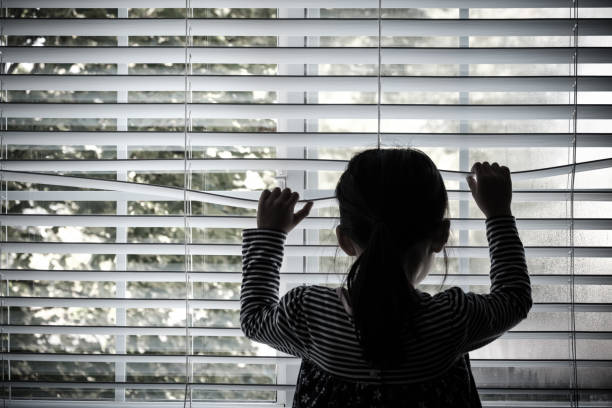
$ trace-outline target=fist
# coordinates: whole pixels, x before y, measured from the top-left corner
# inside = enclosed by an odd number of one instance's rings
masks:
[[[298,192],[293,192],[288,188],[281,190],[278,186],[271,191],[266,189],[262,191],[259,201],[257,215],[257,227],[282,231],[287,233],[291,230],[308,215],[313,205],[312,201],[307,202],[302,209],[294,214],[294,208],[299,198]]]
[[[512,215],[510,206],[512,195],[512,188],[510,170],[505,166],[499,166],[497,162],[490,165],[487,161],[482,163],[478,162],[474,163],[470,174],[465,178],[468,184],[475,202],[487,218],[495,216]]]

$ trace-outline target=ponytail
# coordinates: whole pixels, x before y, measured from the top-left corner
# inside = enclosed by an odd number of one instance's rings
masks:
[[[379,221],[374,224],[368,245],[350,269],[347,281],[349,295],[352,305],[355,324],[366,359],[370,361],[374,367],[387,368],[397,364],[401,359],[401,341],[406,331],[411,331],[411,315],[417,305],[418,297],[404,270],[402,258],[391,236],[389,229],[385,223]]]
[[[408,338],[417,336],[413,320],[419,312],[420,296],[412,284],[423,262],[427,262],[429,243],[438,230],[448,206],[448,197],[441,174],[431,159],[424,153],[415,149],[370,149],[357,154],[350,160],[335,189],[339,207],[341,230],[363,251],[351,267],[347,277],[348,297],[352,307],[354,322],[365,357],[375,369],[397,367],[405,357],[403,341]]]

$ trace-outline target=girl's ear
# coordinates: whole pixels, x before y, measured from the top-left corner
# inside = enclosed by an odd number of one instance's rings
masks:
[[[433,252],[441,252],[448,240],[450,232],[450,219],[444,219],[436,235],[432,241],[431,248]]]
[[[357,252],[355,247],[352,241],[344,232],[341,226],[342,225],[338,225],[335,230],[339,245],[346,254],[350,256],[356,256]]]

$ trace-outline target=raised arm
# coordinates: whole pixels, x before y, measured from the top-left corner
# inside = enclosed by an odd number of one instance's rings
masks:
[[[463,341],[460,347],[460,351],[467,352],[483,346],[494,340],[526,318],[532,305],[531,288],[524,254],[524,250],[516,229],[514,216],[499,216],[488,218],[486,222],[491,264],[490,276],[491,280],[490,294],[463,293],[460,288],[454,288],[457,316],[457,322],[464,328]]]
[[[242,248],[243,264],[243,275],[240,300],[240,321],[243,332],[249,338],[268,345],[289,354],[303,356],[306,350],[308,335],[302,308],[308,287],[302,286],[292,289],[279,300],[279,272],[283,257],[284,243],[288,232],[308,214],[312,204],[308,204],[294,215],[293,210],[298,198],[297,193],[291,193],[288,188],[281,192],[278,188],[273,191],[264,190],[260,198],[257,219],[258,228],[247,229],[243,230],[243,244]]]
[[[491,286],[489,294],[464,293],[460,288],[454,287],[444,293],[456,313],[455,326],[459,331],[459,352],[467,352],[486,345],[526,318],[532,304],[531,289],[523,246],[517,231],[515,220],[510,210],[511,194],[511,186],[510,173],[507,167],[499,167],[495,162],[492,166],[486,162],[482,164],[476,163],[472,169],[473,174],[467,180],[476,202],[486,217],[486,230],[491,266],[490,272]]]
[[[243,245],[242,249],[243,263],[243,275],[240,299],[240,319],[241,327],[246,337],[268,345],[285,353],[302,356],[305,350],[305,344],[302,339],[304,335],[301,329],[303,318],[302,307],[305,287],[301,286],[290,291],[279,300],[279,271],[283,257],[283,247],[286,236],[285,232],[267,229],[244,229],[243,234]]]

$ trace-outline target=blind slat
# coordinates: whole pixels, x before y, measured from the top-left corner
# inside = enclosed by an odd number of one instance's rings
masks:
[[[28,353],[16,353],[11,355],[11,361],[42,361],[65,362],[115,362],[120,361],[130,363],[181,363],[185,362],[185,357],[180,355],[165,355],[107,354],[103,355],[95,354]],[[190,361],[197,364],[218,363],[257,364],[274,364],[299,363],[301,359],[290,356],[236,356],[214,355],[193,355],[189,356]],[[567,361],[546,359],[539,360],[503,359],[492,359],[488,360],[478,359],[470,359],[472,367],[567,367]],[[582,368],[593,367],[612,367],[612,360],[605,360],[577,360],[578,365]]]
[[[538,120],[542,119],[565,120],[572,117],[573,105],[548,104],[544,105],[491,105],[483,104],[461,105],[423,104],[419,105],[387,104],[381,106],[380,114],[382,119],[436,119],[459,120]],[[378,111],[376,104],[268,104],[199,103],[187,105],[192,118],[239,119],[291,118],[308,119],[376,119]],[[185,114],[185,105],[178,103],[98,103],[76,104],[52,103],[6,103],[3,108],[5,115],[14,118],[125,118],[176,119],[183,118]],[[612,119],[612,104],[590,105],[578,105],[578,119]]]
[[[82,382],[60,381],[56,382],[50,381],[18,381],[12,380],[7,383],[17,387],[68,388],[111,388],[115,386],[124,386],[130,389],[148,389],[153,388],[176,389],[185,389],[185,383],[181,382],[170,383],[166,382],[161,383],[131,382]],[[201,390],[292,390],[296,385],[288,384],[280,384],[252,383],[248,384],[240,383],[205,383],[189,383],[190,387]],[[568,392],[566,388],[530,388],[512,387],[510,386],[506,388],[477,387],[480,392],[496,394],[508,393],[525,394],[545,395],[549,394],[564,395]],[[602,393],[609,392],[607,389],[601,389],[585,388],[590,392],[597,393],[598,391]]]
[[[128,408],[132,407],[147,408],[184,408],[183,401],[167,400],[163,402],[122,401],[86,400],[73,401],[69,400],[63,400],[59,401],[38,399],[34,400],[20,400],[14,399],[7,401],[6,407],[13,408],[68,408],[72,407],[79,408]],[[274,402],[196,402],[191,407],[202,408],[278,408],[278,404]]]
[[[381,25],[382,36],[569,36],[575,23],[574,19],[445,19],[383,19]],[[190,19],[189,23],[192,36],[310,36],[315,33],[320,36],[378,36],[378,19],[340,19],[332,18],[318,19],[314,18],[302,19],[234,19]],[[24,36],[28,35],[71,36],[185,36],[185,19],[142,19],[130,18],[108,19],[80,19],[8,19],[4,24],[4,35]],[[579,19],[580,33],[585,36],[612,35],[612,19]]]
[[[153,243],[94,243],[72,242],[25,242],[5,241],[3,245],[5,253],[43,253],[66,254],[84,253],[89,254],[121,254],[180,255],[184,254],[186,248],[193,255],[241,255],[241,246],[237,244],[213,244]],[[286,245],[285,250],[285,256],[335,256],[337,252],[337,245]],[[571,251],[571,247],[554,246],[538,247],[529,247],[524,248],[527,256],[536,257],[567,257]],[[452,257],[490,258],[488,247],[470,246],[447,246]],[[575,257],[612,257],[612,247],[602,247],[581,246],[574,248]],[[338,256],[347,256],[339,252]]]
[[[247,64],[378,64],[378,49],[374,47],[323,48],[263,47],[194,47],[187,49],[192,63]],[[394,47],[381,49],[382,64],[568,64],[572,59],[574,51],[573,47],[494,48],[408,48]],[[181,47],[53,47],[14,47],[1,47],[4,61],[14,63],[63,63],[110,64],[147,63],[155,64],[174,63],[185,63],[185,49]],[[578,59],[580,64],[593,63],[612,63],[612,48],[602,47],[581,47]]]
[[[185,336],[185,327],[177,327],[161,326],[157,327],[127,326],[83,326],[33,325],[4,325],[4,332],[12,334],[46,334],[55,335],[59,334],[68,335],[122,335],[145,336]],[[538,332],[516,331],[510,330],[500,337],[512,340],[525,339],[548,340],[567,340],[571,332],[565,331],[542,331]],[[218,328],[189,327],[190,336],[243,336],[241,329],[224,327]],[[576,338],[583,340],[607,340],[612,339],[612,332],[602,331],[576,331]]]
[[[469,147],[473,146],[490,147],[566,147],[573,134],[559,133],[404,133],[381,133],[381,142],[387,145],[400,145]],[[188,133],[192,146],[220,145],[224,144],[254,146],[302,146],[306,137],[314,145],[325,147],[368,146],[377,146],[377,133],[357,133],[267,132],[263,133],[243,132],[202,132],[200,133]],[[106,131],[92,132],[67,131],[59,132],[47,131],[43,132],[29,131],[7,131],[4,136],[7,144],[22,145],[68,145],[75,144],[112,145],[121,144],[141,146],[155,146],[158,150],[162,146],[176,148],[184,143],[185,132],[110,132]],[[612,133],[578,133],[577,142],[579,147],[612,147]]]
[[[381,8],[528,8],[572,8],[574,3],[570,0],[514,0],[510,2],[505,0],[382,0]],[[5,7],[12,8],[20,7],[65,8],[184,8],[185,6],[182,0],[105,0],[101,2],[90,0],[5,0]],[[330,8],[330,2],[323,0],[293,0],[289,3],[285,0],[259,0],[255,3],[251,0],[223,0],[223,7],[236,8]],[[335,0],[333,4],[334,8],[378,8],[378,0]],[[219,8],[218,0],[191,0],[191,8]],[[609,0],[580,0],[580,7],[610,7]]]
[[[498,76],[460,76],[456,77],[428,76],[421,76],[399,77],[381,77],[382,92],[434,91],[445,92],[516,92],[520,91],[541,92],[567,92],[573,89],[575,78],[567,76],[514,76],[510,77]],[[292,92],[325,91],[358,91],[377,92],[377,78],[372,76],[329,76],[233,75],[194,75],[189,77],[190,84],[192,91],[247,91],[268,90]],[[105,91],[114,88],[130,91],[184,91],[185,79],[182,75],[48,75],[20,75],[6,75],[3,80],[4,89],[9,90]],[[612,91],[612,76],[580,76],[578,80],[578,89],[582,92],[591,92]]]
[[[181,271],[117,271],[107,270],[103,271],[89,270],[38,270],[11,269],[2,271],[3,279],[28,281],[29,280],[58,281],[128,281],[151,282],[185,282],[185,273]],[[423,284],[439,285],[443,283],[447,285],[490,285],[490,279],[488,275],[465,274],[450,274],[446,275],[431,273],[423,279]],[[342,282],[347,275],[343,273],[312,273],[282,272],[280,276],[282,283],[299,283],[320,284]],[[227,283],[241,283],[242,273],[236,272],[193,271],[188,273],[190,281],[194,282]],[[533,285],[568,285],[569,275],[546,275],[531,274],[530,278]],[[575,275],[573,279],[576,285],[612,285],[612,275]]]
[[[280,159],[173,159],[167,160],[161,159],[89,160],[10,160],[3,163],[4,170],[14,171],[33,171],[38,172],[67,171],[112,172],[123,171],[152,171],[183,172],[186,164],[192,171],[226,171],[249,170],[284,170],[333,171],[342,172],[346,167],[348,161],[342,160],[310,159]],[[512,178],[517,181],[537,178],[550,177],[569,174],[574,169],[577,173],[612,168],[612,158],[578,163],[574,166],[566,165],[512,172]],[[445,180],[456,180],[463,181],[470,172],[462,171],[439,170]]]
[[[37,297],[24,297],[4,296],[3,301],[5,306],[12,307],[73,307],[96,308],[147,308],[184,309],[187,303],[191,309],[207,309],[240,310],[240,300],[183,299],[185,298],[171,299],[149,298],[97,298],[93,297],[83,298]],[[607,313],[612,312],[612,304],[590,303],[573,303],[575,312],[588,312]],[[569,312],[572,305],[568,303],[533,303],[532,312]]]
[[[60,402],[49,400],[11,400],[7,402],[7,407],[24,408],[64,408],[68,407],[105,408],[111,407],[116,408],[144,407],[149,408],[153,407],[158,408],[183,408],[185,404],[181,401],[174,401],[170,400],[163,402],[156,403],[135,401],[114,401],[110,402],[104,401],[89,401],[85,400],[76,402],[67,400]],[[572,408],[570,401],[548,401],[544,402],[540,401],[535,402],[515,401],[495,401],[485,400],[481,403],[485,407],[538,408]],[[198,408],[278,408],[278,403],[252,402],[242,402],[194,402],[192,406]],[[609,408],[606,402],[584,402],[580,405],[586,408]]]
[[[155,215],[151,216],[143,215],[72,215],[0,214],[0,224],[7,226],[76,226],[99,227],[167,227],[180,228],[184,227],[184,217],[180,215]],[[195,228],[254,228],[256,224],[256,217],[208,216],[187,216],[189,226]],[[517,228],[524,230],[548,230],[567,229],[572,220],[564,218],[517,218]],[[295,229],[331,229],[340,222],[338,217],[308,217],[299,224]],[[573,227],[578,230],[603,230],[612,229],[612,219],[597,218],[587,219],[575,218]],[[452,229],[462,229],[484,230],[485,226],[485,219],[450,218]]]
[[[111,382],[74,382],[66,381],[62,382],[42,381],[6,381],[5,384],[15,387],[46,388],[79,388],[96,389],[113,388],[117,385],[131,389],[164,389],[185,390],[185,382],[166,383],[154,382],[155,383],[137,382],[123,382],[119,383]],[[249,384],[230,384],[226,383],[222,384],[206,383],[190,383],[191,389],[208,390],[269,390],[273,391],[280,390],[292,390],[296,385],[284,384],[265,384],[261,383]]]
[[[135,201],[183,201],[183,199],[173,194],[174,188],[156,187],[148,194],[144,192],[118,191],[12,191],[0,193],[1,198],[11,201],[73,201],[77,202],[96,201],[114,201],[118,200]],[[567,201],[570,196],[570,191],[561,189],[539,190],[513,190],[513,202],[538,202]],[[255,204],[261,192],[256,191],[229,191],[206,191],[201,193],[212,194],[216,197],[221,196],[230,198],[223,198],[224,205],[230,205],[243,208],[255,208]],[[574,195],[574,201],[612,201],[612,189],[576,189]],[[333,190],[305,190],[302,196],[304,200],[314,200],[319,207],[333,206],[333,199],[324,198],[333,196]],[[471,192],[466,190],[447,190],[449,200],[472,200]],[[208,199],[208,195],[195,196],[189,193],[189,200],[199,200],[205,202],[214,202]],[[125,183],[124,188],[129,188],[131,183]],[[218,199],[213,201],[216,203],[222,201]]]
[[[38,399],[34,400],[22,400],[14,399],[7,401],[6,407],[13,408],[68,408],[72,407],[79,408],[128,408],[132,407],[155,408],[184,408],[183,402],[175,400],[168,400],[161,402],[124,401],[120,400],[115,401],[93,400],[81,400],[77,401],[65,400],[58,401]],[[278,408],[277,402],[244,402],[194,402],[191,407],[200,408]],[[121,386],[116,389],[123,389]],[[555,408],[563,407],[559,405]]]

